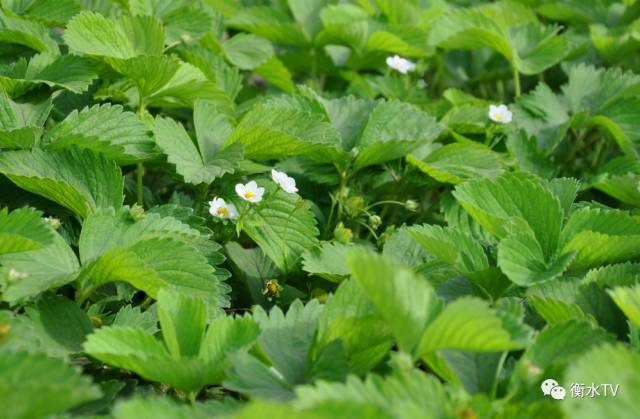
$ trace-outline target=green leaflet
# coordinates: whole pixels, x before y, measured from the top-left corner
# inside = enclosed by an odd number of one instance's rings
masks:
[[[52,234],[51,230],[44,222],[41,217],[42,213],[32,209],[27,208],[15,210],[9,213],[7,209],[0,209],[0,255],[39,249],[48,244],[52,241]]]
[[[633,373],[640,365],[640,359],[638,355],[620,344],[614,345],[605,345],[594,348],[584,355],[567,369],[566,380],[571,383],[584,383],[588,386],[592,383],[604,384],[605,383],[612,384],[615,390],[617,385],[616,407],[610,407],[605,398],[589,398],[582,400],[567,397],[567,403],[562,406],[563,410],[568,417],[577,417],[592,419],[599,417],[603,414],[613,414],[621,418],[633,418],[632,412],[639,404],[634,390],[623,393],[624,388],[633,389],[639,379]],[[603,394],[604,389],[601,385],[599,393]],[[613,389],[608,389],[610,397]]]
[[[124,327],[109,327],[98,330],[89,336],[84,346],[85,351],[95,358],[114,366],[131,370],[152,381],[158,381],[187,392],[197,391],[205,385],[219,383],[224,376],[227,355],[253,343],[258,333],[258,326],[250,319],[234,319],[230,317],[224,317],[214,320],[205,331],[206,323],[204,315],[208,307],[201,301],[182,296],[180,292],[162,290],[159,296],[159,313],[164,342],[159,341],[152,335],[140,329]],[[187,329],[183,328],[187,323],[191,326]]]
[[[441,147],[429,154],[426,158],[419,160],[411,155],[407,156],[407,162],[415,166],[420,170],[428,175],[441,182],[456,184],[479,177],[483,177],[494,178],[503,172],[503,166],[502,162],[497,154],[487,149],[480,147],[476,147],[465,144],[455,143]]]
[[[204,102],[197,102],[195,110],[196,119],[196,128],[198,140],[196,146],[182,126],[170,119],[156,119],[154,126],[154,134],[158,145],[168,157],[168,161],[176,166],[176,172],[184,178],[187,183],[197,184],[204,183],[209,184],[226,173],[234,172],[238,162],[242,159],[242,146],[233,146],[220,150],[221,146],[232,130],[231,122],[227,116],[216,112],[214,107],[208,105]]]
[[[5,69],[0,70],[0,84],[11,97],[18,97],[42,85],[46,85],[55,89],[65,89],[75,93],[82,93],[86,90],[97,75],[89,61],[79,56],[73,55],[59,55],[51,53],[43,53],[33,56],[28,62],[22,58]]]
[[[42,142],[46,146],[52,149],[64,149],[74,145],[83,148],[93,149],[116,161],[120,164],[125,164],[148,159],[156,155],[155,147],[148,128],[133,112],[124,111],[120,105],[98,105],[84,109],[79,112],[75,111],[68,115],[63,121],[47,132]]]
[[[12,149],[27,149],[38,143],[43,131],[43,126],[52,108],[52,100],[48,99],[34,104],[13,102],[7,95],[0,91],[0,147]]]
[[[115,214],[109,211],[101,211],[86,220],[79,240],[80,256],[83,266],[79,279],[83,285],[83,293],[88,293],[103,284],[115,281],[124,281],[156,298],[160,289],[168,287],[175,287],[182,290],[186,295],[199,297],[205,300],[213,313],[219,308],[227,306],[228,286],[223,282],[228,276],[228,272],[210,265],[207,259],[219,248],[208,245],[209,240],[198,231],[170,216],[163,217],[157,214],[148,214],[141,220],[136,222],[128,218],[126,210]]]
[[[273,183],[264,182],[259,185],[266,188],[265,199],[266,203],[257,208],[247,208],[240,222],[241,229],[255,241],[282,272],[293,272],[298,269],[303,253],[318,245],[318,231],[315,218],[309,209],[310,204],[295,193],[289,194],[276,187]]]
[[[4,152],[0,154],[0,171],[19,187],[54,201],[84,218],[99,208],[111,208],[118,209],[122,206],[123,194],[123,179],[119,167],[112,161],[108,160],[101,155],[88,151],[83,151],[76,148],[72,148],[67,150],[61,151],[34,149],[30,151],[18,151]]]
[[[5,407],[6,417],[19,418],[40,417],[60,413],[86,402],[101,397],[101,391],[87,378],[61,360],[48,357],[42,354],[29,354],[25,352],[15,352],[4,350],[0,353],[0,400]],[[41,374],[47,374],[48,380],[41,380]],[[33,400],[34,393],[38,395],[37,399]]]

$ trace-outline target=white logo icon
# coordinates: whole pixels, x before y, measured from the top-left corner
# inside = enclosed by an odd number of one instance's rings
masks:
[[[545,396],[549,395],[556,400],[564,400],[566,394],[566,390],[561,386],[559,384],[556,380],[552,379],[547,379],[542,382],[541,387],[542,391]]]

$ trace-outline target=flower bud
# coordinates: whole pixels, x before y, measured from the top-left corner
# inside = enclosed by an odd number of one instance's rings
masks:
[[[328,297],[328,293],[324,290],[321,288],[314,288],[311,293],[312,297],[318,299],[320,303],[325,303]]]
[[[58,218],[52,217],[45,217],[42,219],[54,229],[56,230],[60,228],[61,224],[61,222]]]
[[[413,200],[409,200],[405,201],[405,207],[408,211],[412,211],[413,212],[417,210],[419,206],[417,202]]]
[[[1,344],[5,341],[6,341],[8,336],[11,331],[11,326],[8,324],[0,324],[0,344]]]
[[[139,221],[144,218],[145,214],[144,208],[138,205],[139,204],[135,204],[130,208],[129,213],[130,217],[135,221]]]
[[[376,215],[373,215],[369,217],[369,223],[371,227],[375,230],[376,230],[381,226],[382,222],[382,220],[380,216]]]
[[[355,216],[361,212],[364,208],[365,204],[364,199],[360,196],[354,196],[347,199],[345,206],[347,213],[352,216]]]
[[[344,225],[341,221],[336,227],[334,230],[334,238],[339,242],[344,244],[348,244],[351,240],[353,235],[352,230],[344,226]]]

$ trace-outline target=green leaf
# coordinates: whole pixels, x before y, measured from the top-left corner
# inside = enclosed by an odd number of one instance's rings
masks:
[[[346,154],[342,149],[339,136],[333,127],[323,120],[321,116],[278,104],[266,103],[255,107],[246,114],[228,139],[225,147],[238,143],[243,144],[245,157],[254,160],[282,159],[292,156],[302,155],[318,161],[329,162],[337,162],[346,158]]]
[[[579,359],[568,368],[565,374],[565,380],[569,383],[583,383],[588,387],[592,382],[599,386],[599,395],[604,393],[603,383],[610,384],[613,388],[608,388],[608,397],[601,396],[580,398],[567,397],[562,406],[564,413],[570,418],[594,419],[605,416],[623,419],[630,419],[635,416],[635,412],[640,406],[637,389],[640,384],[640,380],[635,372],[640,366],[640,356],[636,353],[619,344],[617,345],[605,345],[594,348]],[[610,400],[613,396],[612,390],[617,390],[614,403]]]
[[[91,384],[90,380],[58,359],[50,358],[42,354],[31,354],[24,352],[13,352],[5,350],[0,353],[0,402],[4,407],[4,415],[10,418],[24,418],[43,417],[62,413],[81,404],[101,397],[100,389]]]
[[[81,10],[80,4],[75,0],[37,0],[28,2],[13,2],[12,7],[15,13],[31,18],[38,21],[42,21],[49,26],[58,26],[62,27],[65,23]]]
[[[126,111],[119,105],[104,104],[106,105],[98,105],[78,111],[74,111],[52,129],[47,132],[43,140],[43,144],[52,149],[64,149],[74,145],[83,148],[94,149],[121,164],[132,163],[136,161],[149,159],[156,155],[154,143],[147,127],[134,113]]]
[[[640,285],[636,285],[632,287],[617,287],[612,290],[608,290],[608,292],[616,304],[636,326],[640,326]]]
[[[397,101],[380,102],[373,110],[365,127],[359,142],[357,146],[359,150],[354,167],[356,171],[364,167],[381,163],[403,157],[418,147],[435,140],[443,129],[432,116],[419,110],[408,104]]]
[[[4,148],[14,148],[23,149],[30,148],[39,142],[41,136],[43,131],[43,126],[52,108],[52,99],[48,99],[37,103],[18,103],[11,100],[4,92],[0,91],[0,146]]]
[[[34,149],[30,151],[8,151],[0,154],[0,172],[7,176],[11,181],[21,188],[49,199],[69,209],[81,217],[85,218],[98,208],[120,208],[123,200],[123,178],[119,168],[113,161],[108,160],[102,156],[89,151],[84,150],[72,149],[60,151]]]
[[[27,208],[18,209],[9,213],[7,208],[0,209],[0,255],[11,253],[15,253],[38,249],[52,242],[52,235],[51,230],[41,218],[42,213],[33,209]]]
[[[42,24],[33,20],[23,18],[16,16],[8,10],[3,8],[0,12],[0,42],[4,42],[22,45],[30,48],[39,52],[50,52],[55,54],[59,54],[59,49],[56,41],[50,37],[48,29]]]
[[[411,354],[418,343],[427,324],[441,308],[442,304],[429,283],[424,279],[378,255],[364,249],[354,248],[347,256],[346,261],[354,281],[359,284],[366,295],[371,300],[387,323],[398,343],[400,349]]]
[[[519,285],[524,286],[528,286],[538,282],[542,282],[551,280],[559,276],[567,269],[574,259],[574,255],[570,252],[565,254],[561,257],[557,257],[547,262],[540,244],[534,237],[526,233],[520,233],[518,234],[513,234],[500,241],[498,248],[498,257],[497,264],[510,280]]]
[[[268,82],[280,89],[288,93],[294,93],[295,87],[292,74],[288,69],[275,55],[256,67],[254,71]]]
[[[64,35],[64,39],[71,51],[93,56],[108,57],[124,60],[143,55],[162,55],[165,44],[165,37],[164,30],[159,20],[150,16],[132,16],[124,15],[116,19],[109,19],[97,13],[91,12],[80,12],[67,25]]]
[[[185,130],[180,124],[172,119],[157,117],[154,123],[154,133],[157,144],[168,157],[168,161],[176,166],[176,172],[182,176],[186,182],[196,184],[204,183],[209,184],[226,173],[232,173],[235,169],[237,164],[242,158],[242,146],[232,146],[219,151],[219,146],[229,134],[232,128],[229,120],[225,115],[217,113],[207,115],[211,120],[208,127],[215,123],[215,131],[209,129],[205,132],[201,119],[205,116],[198,110],[200,106],[196,105],[196,114],[201,127],[198,131],[198,149]]]
[[[134,221],[127,215],[127,210],[115,214],[110,211],[98,211],[86,220],[79,240],[80,256],[83,266],[81,281],[87,288],[86,292],[99,285],[114,281],[124,281],[156,298],[159,289],[173,286],[179,289],[185,295],[200,297],[206,301],[213,314],[217,309],[228,305],[227,294],[230,288],[223,282],[228,276],[228,272],[219,268],[215,268],[208,263],[207,257],[221,259],[215,256],[220,246],[212,242],[198,231],[170,216],[148,213],[142,220]]]
[[[49,289],[59,287],[73,281],[79,268],[79,262],[74,252],[66,242],[59,234],[49,227],[52,238],[52,242],[40,249],[33,250],[16,253],[0,255],[0,262],[7,270],[11,269],[28,274],[26,278],[10,284],[3,290],[2,299],[13,304],[35,296]]]
[[[226,373],[228,377],[224,382],[224,387],[239,392],[250,395],[257,398],[263,398],[279,400],[288,400],[294,397],[291,387],[286,382],[284,378],[254,357],[245,353],[239,353],[231,356],[231,366]]]
[[[276,306],[268,314],[260,308],[255,311],[253,316],[260,327],[261,332],[258,341],[261,348],[268,357],[273,366],[290,385],[305,383],[307,365],[310,357],[311,349],[319,319],[323,306],[315,299],[304,305],[297,299],[289,308],[286,315]]]
[[[346,353],[348,357],[351,371],[357,374],[364,373],[375,367],[388,352],[392,344],[392,337],[382,317],[378,314],[375,306],[367,297],[362,290],[354,281],[345,280],[338,288],[333,296],[326,303],[319,321],[318,330],[318,341],[320,345],[339,340],[344,344]]]
[[[587,207],[576,211],[572,214],[563,230],[563,253],[576,252],[576,257],[571,266],[572,269],[583,269],[597,266],[607,263],[623,262],[638,257],[638,245],[640,245],[640,221],[625,212],[616,210],[604,210]]]
[[[248,210],[241,218],[241,228],[262,250],[276,265],[283,272],[292,272],[297,270],[304,252],[313,248],[317,245],[319,232],[316,226],[316,220],[310,209],[310,203],[302,199],[299,195],[286,193],[271,182],[259,182],[260,186],[266,187],[266,204],[257,209]]]
[[[443,310],[428,326],[421,337],[416,352],[417,358],[429,353],[444,349],[452,349],[481,352],[487,352],[506,351],[520,349],[521,345],[513,340],[510,334],[505,328],[502,320],[495,311],[490,308],[487,303],[479,299],[466,297],[457,300],[447,305]]]
[[[590,349],[613,340],[603,329],[596,327],[590,322],[583,320],[572,320],[564,322],[556,323],[545,328],[538,334],[535,340],[527,350],[524,355],[525,359],[529,361],[537,367],[545,369],[553,365],[562,364],[572,361]]]
[[[593,181],[592,186],[597,189],[625,203],[637,206],[640,206],[640,190],[638,186],[640,183],[640,167],[636,158],[626,157],[619,157],[613,159],[602,166],[598,177]]]
[[[199,353],[204,335],[206,324],[207,307],[202,300],[181,295],[175,290],[161,289],[158,293],[158,316],[162,331],[163,339],[170,353],[174,359],[195,356]]]
[[[92,325],[86,313],[76,304],[70,300],[62,296],[44,296],[38,300],[36,307],[39,313],[39,318],[46,332],[56,341],[72,352],[81,352],[83,344],[87,335],[93,331]]]
[[[20,96],[42,85],[46,85],[55,89],[65,89],[79,94],[87,90],[91,83],[97,76],[90,63],[84,58],[74,55],[59,55],[51,53],[42,53],[33,56],[27,63],[23,58],[12,65],[0,70],[0,84],[10,96],[15,97]]]
[[[499,155],[487,148],[479,146],[471,146],[470,144],[454,143],[439,148],[432,152],[425,159],[419,159],[411,155],[407,156],[407,162],[415,166],[420,170],[438,181],[445,183],[459,184],[467,180],[481,178],[485,177],[490,178],[494,178],[503,173],[503,164]]]
[[[319,276],[333,282],[341,282],[349,273],[348,267],[346,266],[345,257],[347,253],[353,246],[342,244],[338,242],[328,242],[322,244],[316,248],[306,252],[302,256],[303,261],[302,264],[302,269],[310,274]]]
[[[298,46],[305,46],[309,43],[301,27],[284,13],[272,7],[243,7],[225,22],[230,27],[249,32],[276,43]]]
[[[545,183],[536,177],[521,173],[505,173],[494,180],[486,179],[468,182],[458,186],[453,193],[457,200],[474,219],[488,231],[499,238],[503,238],[514,232],[532,233],[540,245],[545,260],[549,260],[556,251],[559,243],[560,229],[563,219],[563,213],[559,199]]]
[[[119,327],[111,327],[101,328],[89,336],[84,346],[86,352],[95,358],[114,366],[131,370],[149,380],[161,382],[183,391],[197,391],[206,385],[219,384],[224,376],[223,372],[227,365],[226,358],[228,354],[252,344],[259,331],[255,323],[249,319],[236,319],[221,317],[213,322],[210,326],[199,353],[194,356],[171,357],[163,345],[150,334],[138,329]],[[176,304],[181,307],[186,302],[181,301]],[[178,292],[175,296],[180,299],[184,298]]]
[[[434,225],[423,225],[409,228],[408,234],[419,244],[430,253],[447,263],[454,266],[463,273],[479,272],[489,268],[489,263],[485,252],[480,243],[471,237],[454,228],[444,228]]]
[[[254,35],[241,33],[232,37],[222,45],[225,53],[231,62],[240,69],[248,70],[252,70],[263,64],[275,54],[274,50],[270,42],[264,39]]]

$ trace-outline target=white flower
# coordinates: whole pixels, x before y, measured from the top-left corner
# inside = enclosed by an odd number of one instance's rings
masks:
[[[243,199],[249,202],[256,203],[261,201],[265,191],[265,188],[259,187],[255,181],[251,181],[246,184],[236,184],[235,189],[236,193]]]
[[[215,197],[212,201],[208,202],[210,206],[209,211],[213,216],[224,219],[236,219],[239,217],[239,213],[236,208],[233,204],[227,204],[223,198],[219,198]]]
[[[506,124],[512,122],[512,113],[505,104],[501,104],[497,106],[495,105],[490,105],[488,115],[491,120],[501,123]]]
[[[404,74],[415,71],[416,67],[416,64],[408,60],[397,55],[387,57],[386,62],[389,67],[396,70],[401,73]]]
[[[273,181],[278,184],[281,189],[288,193],[294,193],[298,192],[295,179],[289,176],[285,172],[280,172],[272,168],[271,174]]]

